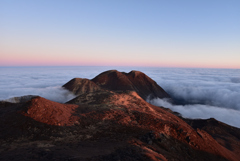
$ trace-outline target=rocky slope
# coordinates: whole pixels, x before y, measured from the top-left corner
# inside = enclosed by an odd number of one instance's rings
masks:
[[[104,89],[112,91],[126,91],[128,90],[137,92],[145,101],[148,97],[153,98],[169,98],[170,96],[153,80],[143,73],[139,71],[132,71],[128,73],[120,72],[116,70],[110,70],[100,74],[91,80],[78,78],[75,78],[70,81],[64,85],[62,86],[77,95],[90,92],[94,92],[99,90]]]
[[[195,129],[200,129],[205,131],[213,137],[218,143],[237,154],[240,154],[240,132],[239,128],[232,127],[213,118],[212,118],[204,120],[205,119],[184,119],[187,123]]]
[[[93,92],[101,90],[101,88],[92,81],[87,79],[77,78],[75,78],[71,80],[64,85],[62,87],[72,92],[76,95],[78,95],[86,93]]]
[[[232,127],[214,120],[195,120],[183,119],[175,115],[169,110],[151,105],[145,101],[136,89],[149,81],[137,83],[132,80],[130,85],[125,84],[126,89],[122,90],[117,89],[111,90],[112,86],[108,87],[104,83],[107,79],[101,79],[98,76],[92,80],[96,85],[102,87],[93,92],[86,90],[85,86],[78,85],[77,91],[84,91],[75,98],[65,104],[56,103],[41,97],[33,97],[30,101],[18,103],[0,102],[0,160],[71,160],[75,161],[96,160],[189,160],[228,160],[237,161],[240,157],[239,148],[240,150],[239,137],[240,129]],[[129,74],[120,73],[113,71],[123,77]],[[89,86],[93,87],[92,83],[85,83]],[[134,88],[134,90],[129,90],[129,87]],[[105,78],[107,73],[103,73]]]

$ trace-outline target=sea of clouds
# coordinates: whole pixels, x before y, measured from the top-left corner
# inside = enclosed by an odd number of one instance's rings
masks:
[[[63,103],[76,97],[68,91],[62,88],[61,86],[73,78],[78,77],[91,79],[100,73],[106,70],[115,69],[126,72],[133,70],[140,70],[157,82],[164,90],[166,90],[175,101],[173,102],[166,100],[159,99],[149,100],[149,102],[158,106],[162,106],[169,108],[182,114],[183,117],[192,118],[210,118],[212,117],[218,120],[237,127],[240,127],[240,69],[195,69],[173,68],[155,68],[133,67],[0,67],[0,100],[8,99],[12,97],[16,97],[26,95],[37,95],[55,101]]]
[[[201,119],[213,118],[233,126],[240,127],[240,69],[166,69],[168,68],[162,69],[156,69],[152,71],[151,77],[170,94],[173,99],[176,100],[174,105],[171,101],[164,99],[159,99],[147,100],[152,104],[169,108],[174,111],[179,112],[183,117],[190,118],[203,118]]]
[[[1,77],[0,86],[0,100],[5,100],[14,97],[18,97],[26,95],[37,95],[48,99],[57,102],[64,103],[72,99],[76,96],[70,92],[62,88],[62,86],[73,78],[77,77],[82,78],[92,78],[101,72],[109,68],[100,67],[96,68],[97,67],[0,67],[0,79]]]

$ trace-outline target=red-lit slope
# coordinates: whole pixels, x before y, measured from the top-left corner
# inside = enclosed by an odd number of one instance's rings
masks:
[[[50,124],[48,125],[63,126],[71,126],[77,121],[78,117],[74,116],[73,115],[73,114],[78,106],[76,105],[61,104],[56,102],[51,101],[41,97],[36,97],[31,100],[24,105],[24,110],[21,111],[21,115],[22,113],[23,115],[31,118],[36,121],[43,123]]]

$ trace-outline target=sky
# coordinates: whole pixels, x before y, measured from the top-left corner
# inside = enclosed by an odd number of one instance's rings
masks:
[[[208,68],[240,68],[240,0],[228,0],[180,0],[114,0],[44,0],[0,0],[0,66],[114,66],[143,66],[166,67],[185,67]]]

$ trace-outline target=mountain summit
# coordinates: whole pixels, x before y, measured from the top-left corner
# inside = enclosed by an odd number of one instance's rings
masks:
[[[137,92],[139,96],[143,98],[145,101],[148,97],[151,98],[169,98],[170,96],[153,80],[149,77],[143,73],[139,71],[132,71],[128,73],[122,72],[120,72],[116,70],[110,70],[102,73],[97,76],[91,80],[78,78],[75,78],[70,81],[64,85],[62,86],[77,95],[80,94],[89,92],[93,92],[97,91],[101,89],[104,89],[112,91],[126,91],[128,90]]]

